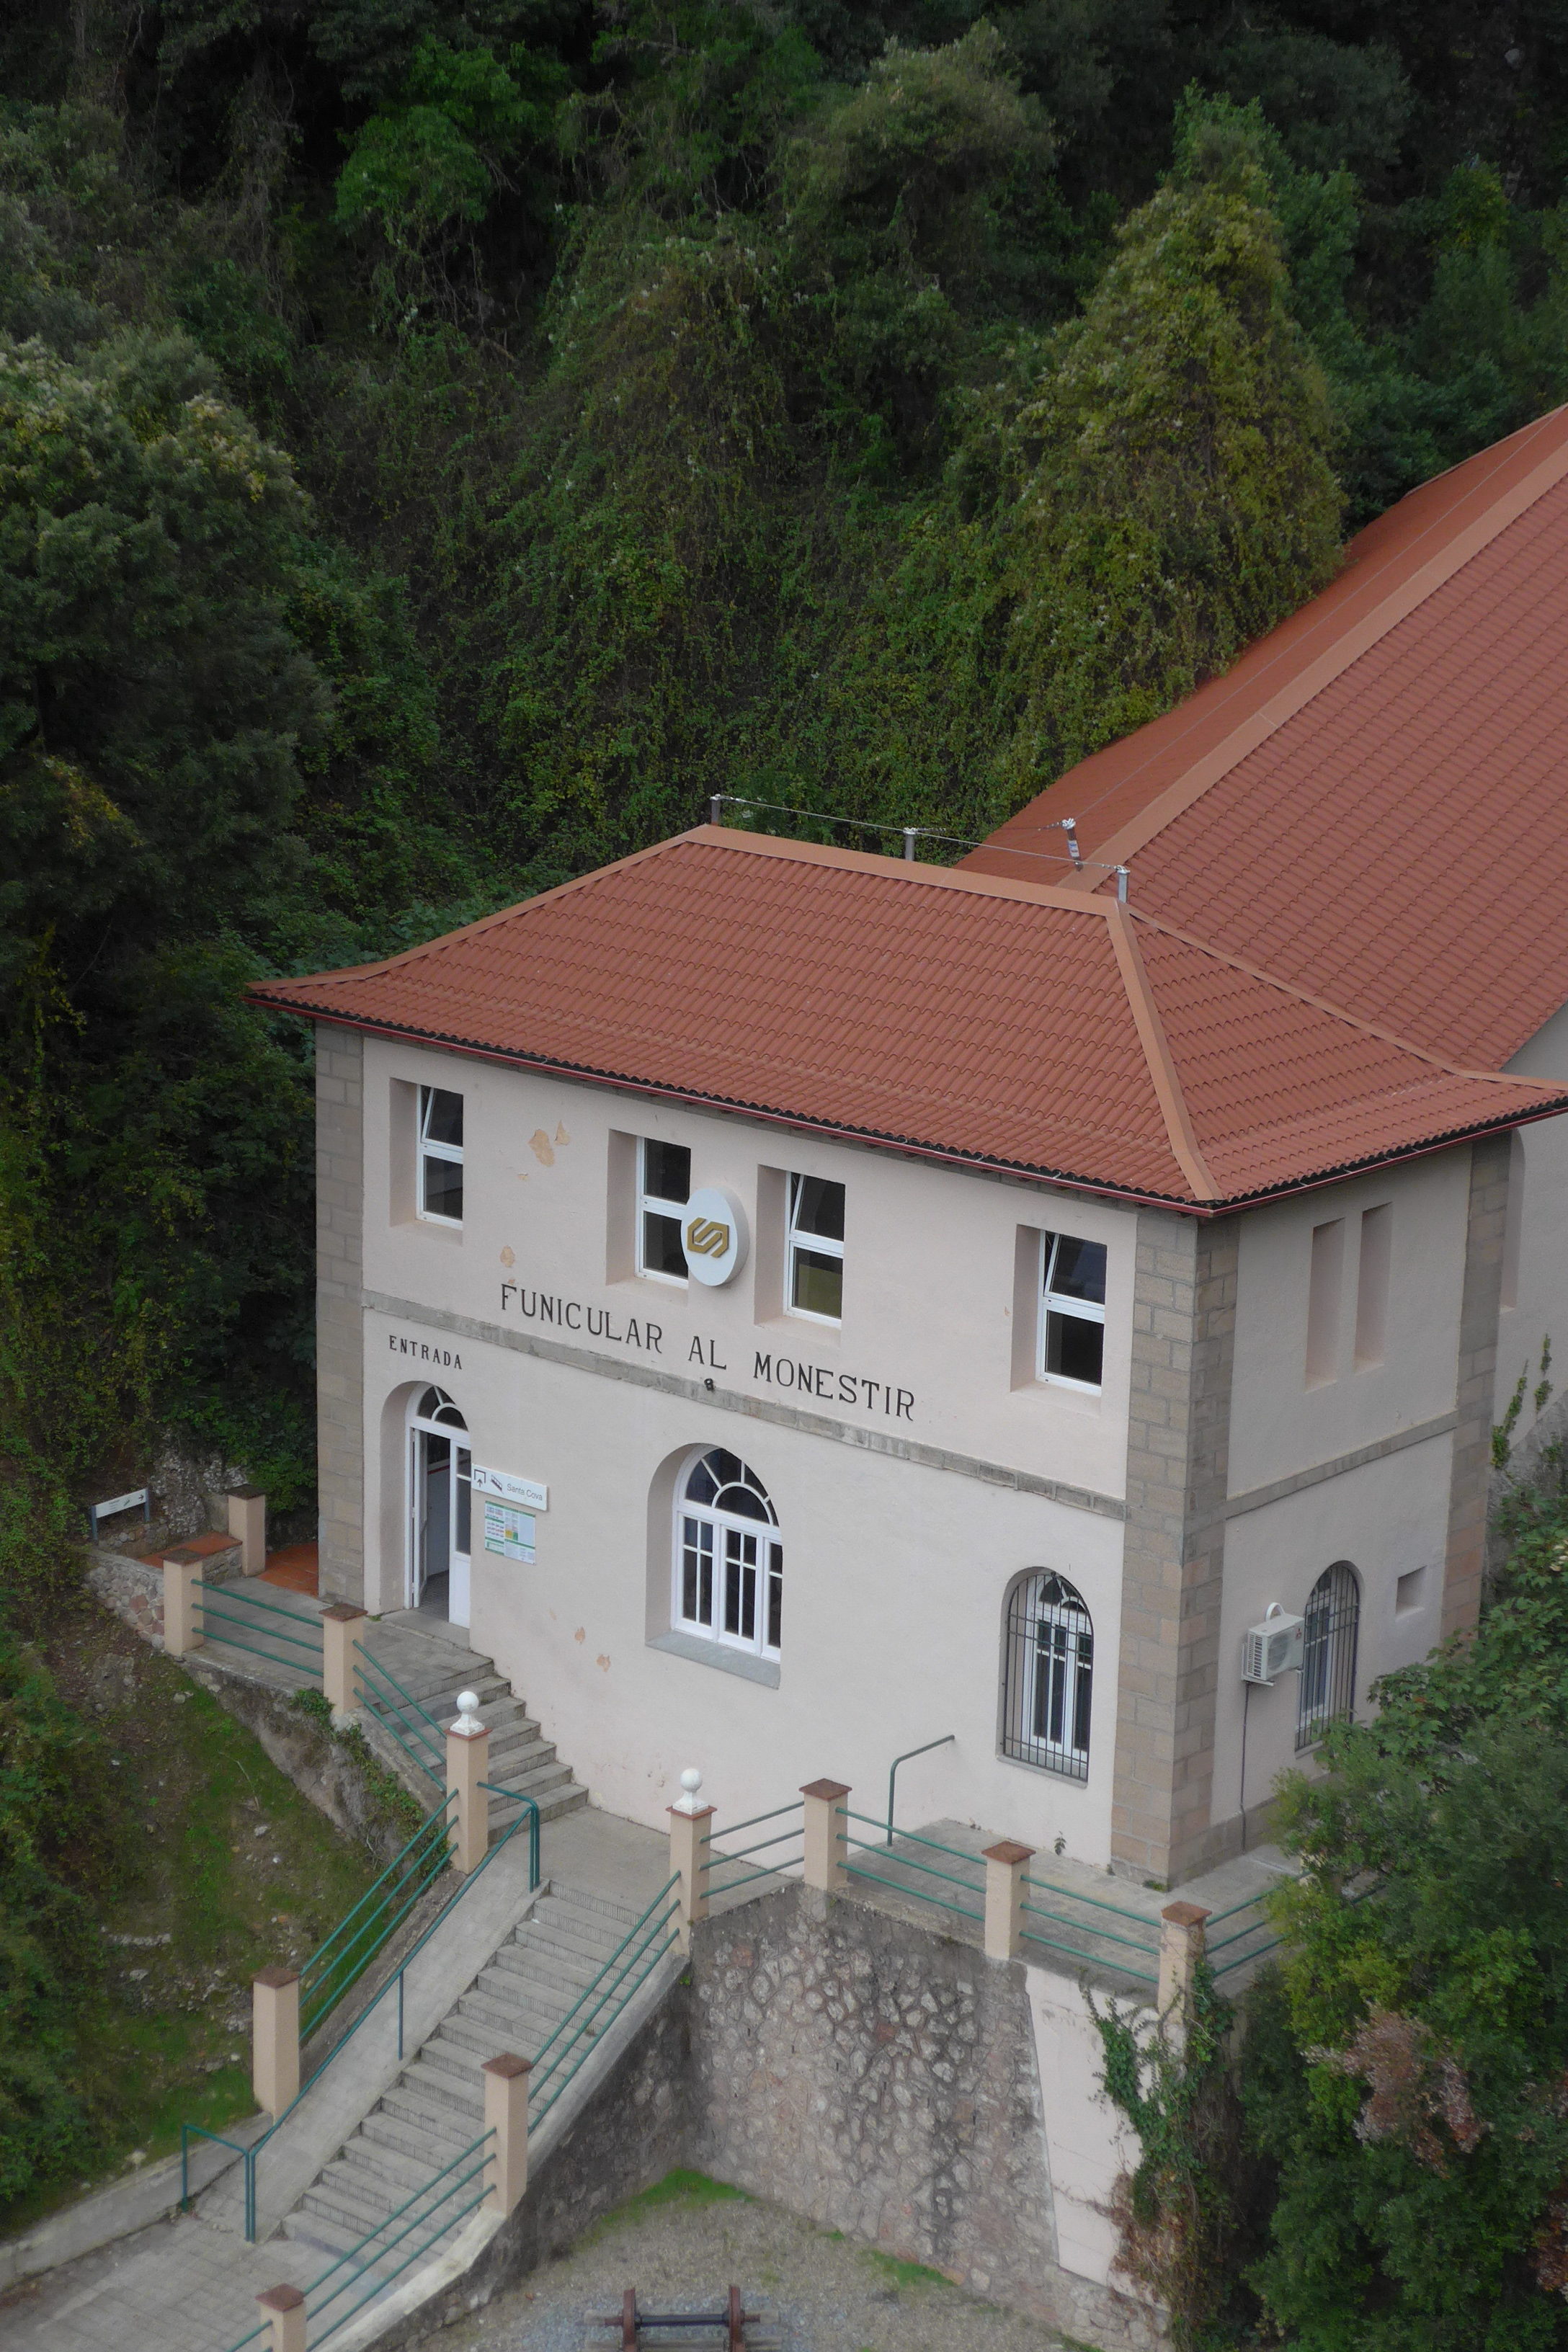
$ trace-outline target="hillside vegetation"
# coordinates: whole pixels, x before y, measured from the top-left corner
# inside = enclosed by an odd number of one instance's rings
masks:
[[[1331,575],[1345,530],[1568,391],[1568,70],[1554,7],[1300,0],[1246,12],[1214,0],[603,0],[16,1],[0,32],[0,1357],[14,1548],[67,1485],[172,1419],[228,1447],[283,1505],[309,1493],[308,1041],[244,1009],[247,978],[388,951],[692,822],[714,790],[973,837],[1083,753],[1168,705]]]

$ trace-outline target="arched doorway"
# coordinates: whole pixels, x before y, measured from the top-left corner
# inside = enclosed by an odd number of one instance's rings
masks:
[[[424,1614],[468,1625],[471,1506],[471,1452],[467,1440],[467,1423],[455,1402],[444,1391],[433,1386],[416,1395],[409,1422],[410,1508],[407,1605]]]

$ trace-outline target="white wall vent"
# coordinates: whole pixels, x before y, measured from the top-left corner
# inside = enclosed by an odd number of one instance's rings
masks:
[[[1280,1674],[1301,1667],[1304,1622],[1300,1616],[1287,1614],[1278,1603],[1271,1604],[1264,1622],[1247,1630],[1244,1636],[1242,1675],[1244,1682],[1270,1686]]]

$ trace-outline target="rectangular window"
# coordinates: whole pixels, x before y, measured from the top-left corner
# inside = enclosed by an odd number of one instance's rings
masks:
[[[1046,1233],[1040,1234],[1041,1302],[1039,1323],[1038,1377],[1045,1381],[1098,1391],[1102,1385],[1107,1246],[1064,1234]]]
[[[1337,1219],[1314,1227],[1311,1236],[1306,1360],[1306,1384],[1310,1388],[1334,1380],[1338,1368],[1340,1307],[1344,1246],[1344,1220]]]
[[[419,1089],[419,1170],[418,1214],[423,1218],[456,1224],[462,1222],[464,1189],[464,1097],[458,1093],[422,1085]]]
[[[792,1312],[826,1322],[839,1322],[842,1315],[843,1273],[846,1192],[843,1184],[794,1173],[789,1178],[787,1240],[787,1303]]]
[[[1392,1238],[1392,1204],[1384,1203],[1363,1213],[1361,1222],[1354,1353],[1354,1366],[1358,1370],[1382,1364],[1385,1358]]]
[[[655,1280],[685,1283],[688,1277],[681,1235],[684,1208],[690,1192],[691,1155],[689,1148],[645,1138],[640,1141],[637,1215],[637,1274]]]

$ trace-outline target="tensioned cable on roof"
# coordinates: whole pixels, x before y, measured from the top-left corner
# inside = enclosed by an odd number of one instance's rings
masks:
[[[903,839],[905,859],[914,861],[916,841],[924,839],[966,849],[994,848],[999,855],[1070,866],[1075,872],[1091,868],[1118,877],[1118,898],[1125,903],[1128,898],[1129,866],[1083,857],[1076,838],[1076,820],[1070,817],[1047,821],[1068,834],[1068,852],[1063,856],[997,846],[994,841],[974,841],[921,826],[901,825],[889,822],[833,814],[786,804],[763,802],[746,796],[717,793],[709,796],[711,823],[720,824],[720,810],[725,805],[788,814],[826,824],[899,834]]]

